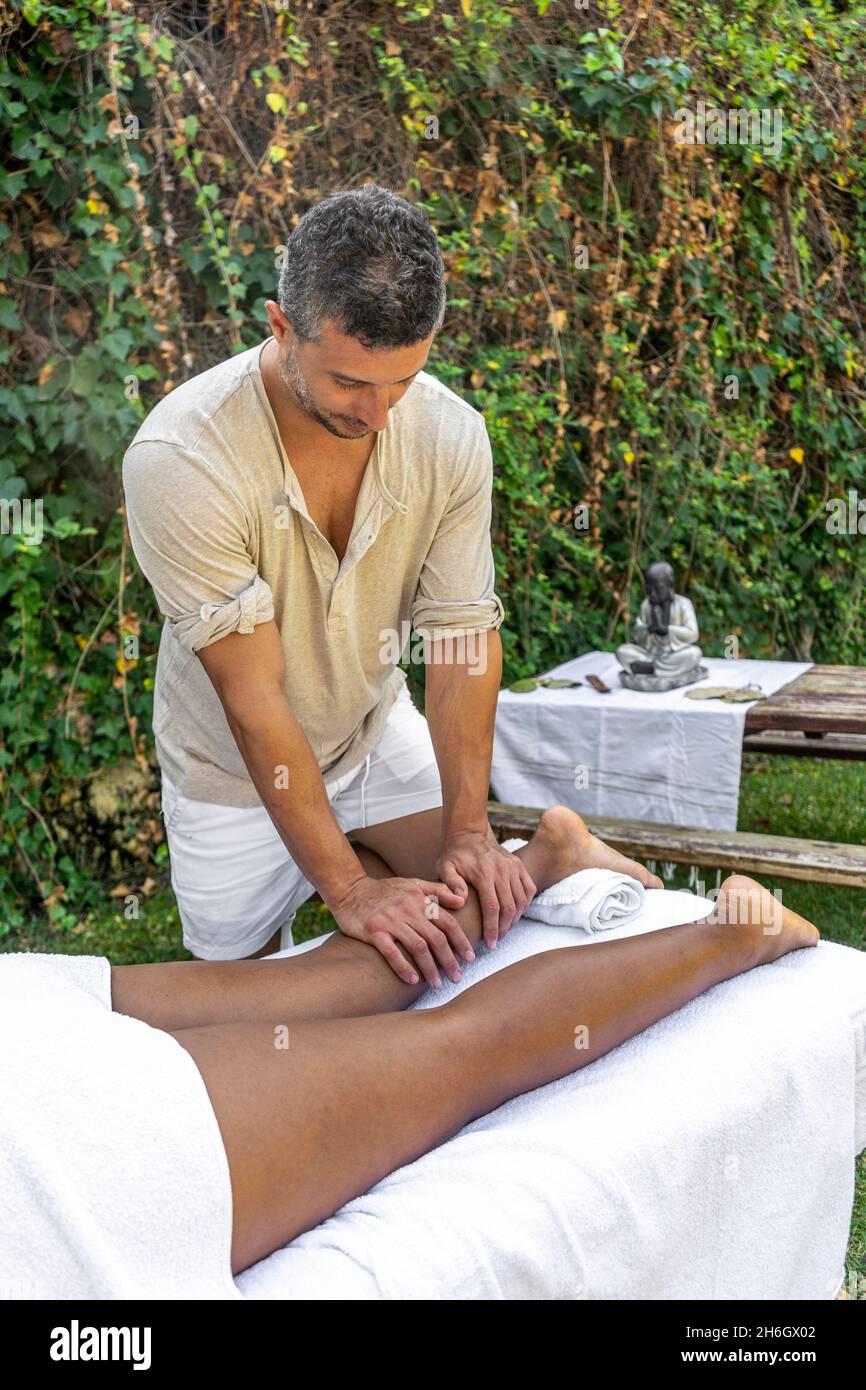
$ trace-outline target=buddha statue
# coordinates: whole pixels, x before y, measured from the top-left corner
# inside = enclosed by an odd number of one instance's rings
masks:
[[[632,640],[621,645],[615,654],[623,670],[619,673],[621,682],[626,688],[663,691],[703,679],[709,673],[701,663],[702,651],[697,644],[699,633],[694,607],[689,599],[676,593],[673,568],[666,561],[659,561],[650,565],[645,572],[645,596],[632,631]]]

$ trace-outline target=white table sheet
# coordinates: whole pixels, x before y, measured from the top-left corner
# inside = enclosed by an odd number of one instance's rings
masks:
[[[694,701],[685,692],[704,686],[740,687],[753,682],[769,696],[811,668],[808,663],[703,658],[709,673],[705,680],[667,692],[628,691],[619,681],[620,668],[613,653],[594,651],[556,667],[544,674],[583,681],[592,672],[609,685],[611,694],[600,694],[587,685],[557,691],[542,687],[525,694],[500,691],[495,724],[491,784],[496,800],[509,804],[543,808],[557,802],[582,813],[696,828],[736,830],[744,722],[752,703],[730,704],[720,700]]]

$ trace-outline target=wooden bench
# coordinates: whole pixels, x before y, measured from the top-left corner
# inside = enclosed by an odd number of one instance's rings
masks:
[[[586,815],[585,820],[592,832],[620,851],[641,860],[650,859],[716,869],[854,887],[866,888],[866,846],[764,835],[750,832],[730,832],[696,829]],[[492,800],[488,804],[489,823],[500,843],[509,838],[530,839],[542,812],[538,809],[506,805]],[[307,902],[322,902],[319,894],[314,892]]]
[[[830,733],[812,732],[801,733],[790,731],[773,734],[745,734],[742,746],[742,752],[766,753],[792,756],[857,761],[866,761],[866,736],[847,736]]]
[[[585,820],[592,832],[620,851],[640,860],[650,859],[722,870],[866,888],[866,846],[772,836],[738,831],[733,832],[697,829],[587,815]],[[487,804],[490,824],[499,842],[512,838],[528,839],[537,826],[541,810],[507,805],[492,801]]]

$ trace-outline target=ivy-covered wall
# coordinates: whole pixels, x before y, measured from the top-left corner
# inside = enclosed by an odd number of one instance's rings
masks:
[[[485,412],[496,463],[495,539],[509,681],[623,636],[648,560],[669,557],[697,608],[707,653],[862,662],[866,523],[864,439],[866,3],[741,0],[575,0],[354,0],[147,4],[30,0],[3,8],[0,114],[6,149],[0,181],[0,601],[4,666],[0,678],[0,796],[3,818],[0,931],[37,907],[71,930],[84,907],[163,856],[149,718],[160,620],[125,538],[120,458],[145,411],[177,383],[266,335],[263,299],[273,297],[282,246],[304,210],[330,191],[374,179],[422,203],[435,223],[448,269],[450,308],[428,368]]]

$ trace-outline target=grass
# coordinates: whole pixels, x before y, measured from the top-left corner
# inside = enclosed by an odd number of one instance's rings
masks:
[[[740,801],[739,829],[785,836],[866,844],[866,764],[745,754]],[[182,933],[175,900],[166,881],[150,896],[141,900],[141,916],[128,922],[116,909],[86,916],[71,933],[56,934],[41,921],[4,940],[4,950],[57,951],[78,954],[105,954],[116,964],[192,959],[182,946]],[[823,938],[861,950],[866,949],[866,894],[860,890],[762,877],[762,882],[770,889],[781,889],[783,903],[818,925]],[[856,1159],[856,1187],[846,1265],[846,1288],[852,1297],[866,1298],[866,1151]],[[322,904],[305,904],[296,915],[293,932],[295,944],[334,929],[336,923]],[[671,888],[688,887],[688,872],[678,867],[666,883]],[[716,881],[713,871],[701,870],[701,878],[711,888]]]

